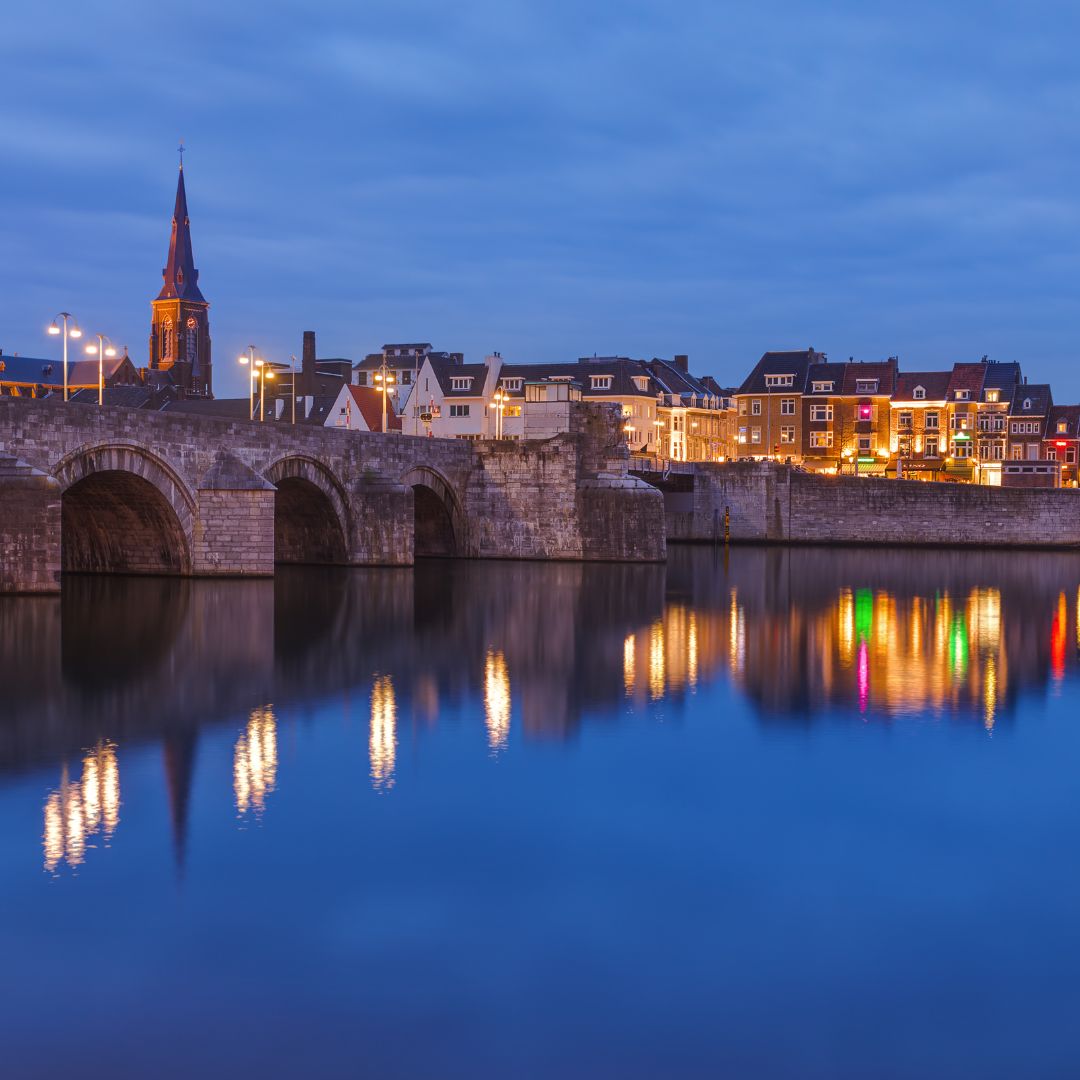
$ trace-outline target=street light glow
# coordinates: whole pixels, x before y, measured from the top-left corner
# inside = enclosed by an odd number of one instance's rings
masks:
[[[61,332],[59,326],[54,322],[48,327],[47,333],[52,336],[58,336]]]

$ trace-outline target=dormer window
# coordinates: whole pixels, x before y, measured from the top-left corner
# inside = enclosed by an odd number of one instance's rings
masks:
[[[648,383],[649,381],[647,376],[633,376],[633,383],[638,391],[644,393],[648,391]]]
[[[774,375],[765,375],[764,380],[767,389],[776,388],[792,387],[794,384],[794,374],[776,374]]]
[[[913,396],[913,400],[924,400],[926,397],[926,392],[925,388],[921,386],[914,387]]]
[[[471,387],[473,381],[473,377],[451,377],[451,389],[454,391],[468,391]]]
[[[1057,429],[1058,433],[1063,434],[1067,433],[1068,427],[1067,421],[1059,421],[1057,424]]]
[[[590,377],[591,387],[592,390],[610,390],[613,380],[611,375],[594,375]]]
[[[878,379],[856,379],[856,394],[875,394],[878,390]]]
[[[957,390],[955,393],[955,399],[964,401],[969,400],[970,394],[969,390],[963,389],[965,390]]]
[[[505,378],[501,380],[502,384],[504,390],[514,392],[522,390],[523,380],[524,379],[515,377],[516,378]]]
[[[999,401],[1000,393],[997,389],[986,391],[986,401],[990,403],[996,403]]]
[[[1024,411],[1030,411],[1032,407],[1032,400],[1029,398],[1025,398],[1023,402],[1022,407]]]
[[[833,391],[834,387],[834,381],[812,381],[812,393],[829,393]]]

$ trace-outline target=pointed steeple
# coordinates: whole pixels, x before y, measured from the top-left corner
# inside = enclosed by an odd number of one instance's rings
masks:
[[[198,272],[195,266],[192,248],[183,168],[181,160],[171,236],[166,266],[162,271],[164,284],[156,300],[180,299],[206,303],[198,285]]]

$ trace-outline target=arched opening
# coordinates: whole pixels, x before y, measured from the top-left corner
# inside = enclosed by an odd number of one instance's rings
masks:
[[[436,491],[425,484],[414,484],[412,488],[414,497],[414,556],[419,557],[448,557],[458,554],[453,518],[447,505]]]
[[[61,508],[61,561],[64,572],[179,575],[190,572],[190,555],[183,527],[168,500],[154,484],[133,473],[119,470],[102,470],[79,479],[63,492]]]
[[[275,516],[275,561],[279,563],[308,564],[346,564],[347,551],[344,533],[335,507],[325,492],[311,481],[297,476],[286,476],[276,481]]]

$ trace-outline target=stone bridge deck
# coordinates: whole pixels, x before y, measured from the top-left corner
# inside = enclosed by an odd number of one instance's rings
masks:
[[[10,398],[0,400],[0,592],[55,592],[61,571],[207,575],[272,575],[275,562],[326,563],[349,565],[411,565],[416,555],[569,560],[658,561],[665,557],[663,500],[658,491],[629,474],[618,415],[602,407],[583,405],[574,410],[570,432],[542,441],[470,442],[232,420],[210,417]]]

